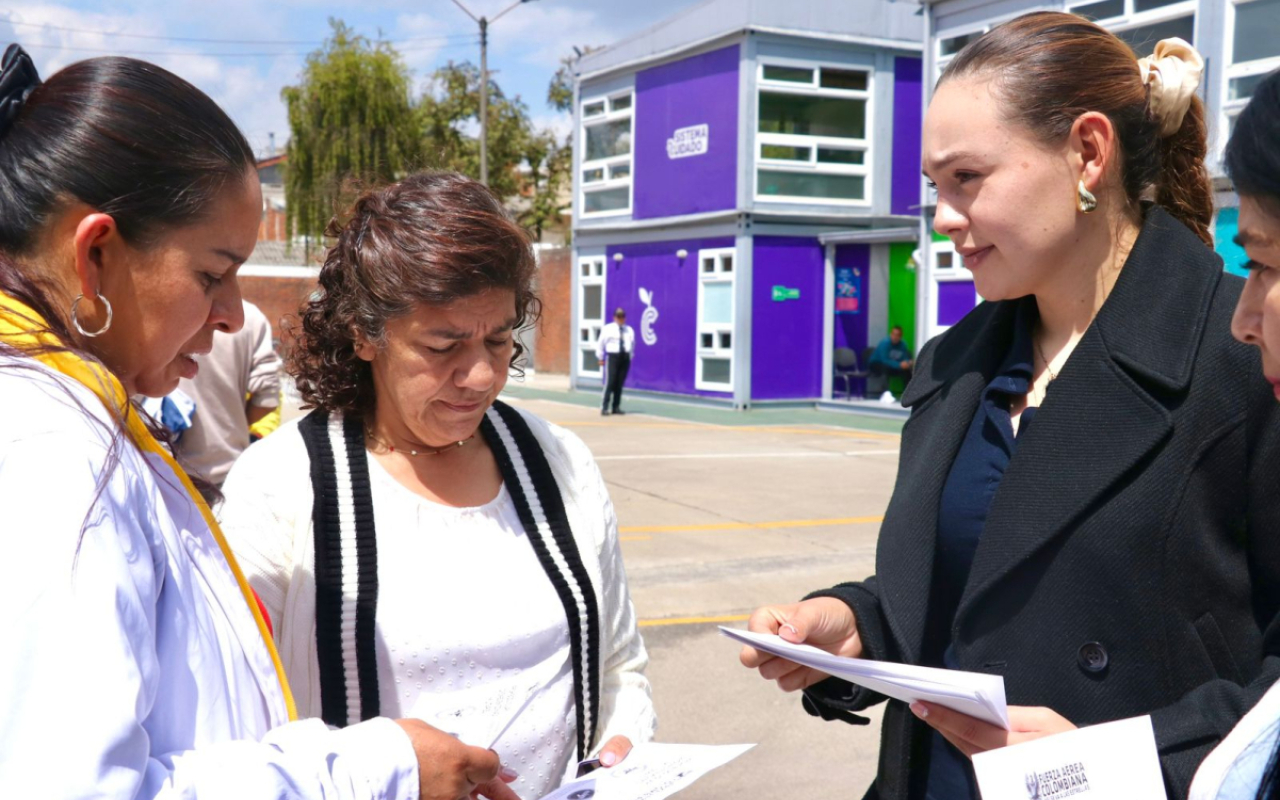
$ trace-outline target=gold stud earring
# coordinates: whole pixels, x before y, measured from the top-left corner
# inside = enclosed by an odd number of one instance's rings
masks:
[[[1096,196],[1086,188],[1081,177],[1078,183],[1077,190],[1077,206],[1080,212],[1087,214],[1092,212],[1097,208],[1098,202]]]

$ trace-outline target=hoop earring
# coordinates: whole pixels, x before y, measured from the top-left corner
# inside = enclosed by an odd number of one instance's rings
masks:
[[[78,318],[77,308],[80,301],[86,299],[84,294],[79,294],[73,302],[70,313],[72,324],[79,333],[86,337],[93,338],[101,335],[109,329],[112,323],[113,315],[113,310],[111,305],[107,298],[103,295],[99,294],[96,299],[100,299],[106,307],[106,319],[102,326],[96,331],[89,331],[84,328]]]
[[[1098,202],[1096,196],[1089,191],[1085,186],[1082,178],[1078,181],[1077,192],[1077,206],[1080,212],[1087,214],[1092,212],[1097,208]]]

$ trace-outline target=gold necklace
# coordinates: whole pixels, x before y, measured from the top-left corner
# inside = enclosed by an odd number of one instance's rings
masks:
[[[440,448],[428,450],[420,451],[410,448],[398,451],[411,457],[437,455],[461,447],[476,437],[474,433],[465,439]],[[368,431],[368,436],[376,443],[388,449],[389,453],[396,453],[397,449],[394,445],[386,442],[374,435],[372,431]]]
[[[1036,351],[1039,355],[1049,376],[1049,380],[1045,385],[1041,393],[1040,402],[1041,404],[1047,396],[1048,389],[1056,379],[1056,374],[1053,370],[1049,361],[1045,356],[1041,345],[1039,341],[1035,340],[1033,335],[1033,341]]]

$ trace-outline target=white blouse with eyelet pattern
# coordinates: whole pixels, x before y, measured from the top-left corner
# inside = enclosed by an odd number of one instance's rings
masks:
[[[487,747],[498,736],[497,753],[520,777],[511,787],[525,800],[535,800],[573,775],[577,734],[568,632],[564,608],[529,542],[505,486],[491,502],[474,508],[452,508],[428,500],[402,486],[371,455],[368,459],[377,536],[379,593],[376,620],[379,690],[382,716],[415,716],[476,746]],[[224,531],[246,575],[271,615],[282,659],[301,716],[321,716],[321,698],[315,639],[314,539],[311,522],[313,500],[307,452],[295,420],[249,448],[233,468],[223,489],[226,499],[219,512]],[[651,740],[656,724],[645,667],[648,659],[637,626],[617,537],[617,521],[602,477],[588,449],[574,434],[522,411],[548,460],[562,494],[577,547],[595,593],[600,613],[599,729],[590,756],[616,734],[637,743]]]

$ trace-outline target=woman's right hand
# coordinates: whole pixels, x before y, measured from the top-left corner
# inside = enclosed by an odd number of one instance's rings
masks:
[[[466,745],[454,736],[415,719],[399,719],[395,721],[408,735],[418,761],[420,784],[420,800],[459,800],[480,796],[496,800],[521,800],[506,784],[516,779],[517,774],[501,765],[499,757],[494,751]]]
[[[855,615],[847,604],[837,598],[821,597],[786,605],[768,606],[757,609],[750,617],[748,628],[752,632],[776,634],[788,642],[808,644],[839,656],[857,658],[862,656],[862,644],[858,635]],[[751,647],[743,647],[739,658],[744,666],[757,669],[765,680],[774,680],[783,691],[791,692],[806,688],[829,677],[826,673],[774,656]]]

